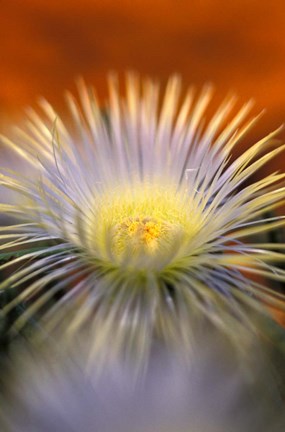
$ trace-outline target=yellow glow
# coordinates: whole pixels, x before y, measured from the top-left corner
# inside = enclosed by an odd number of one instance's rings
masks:
[[[113,261],[118,261],[127,253],[133,260],[148,257],[153,260],[166,256],[175,244],[178,249],[183,241],[188,242],[199,229],[201,220],[201,212],[193,205],[186,190],[180,192],[172,185],[164,185],[160,182],[156,184],[140,183],[134,184],[132,188],[123,186],[107,191],[99,197],[94,198],[93,216],[90,220],[88,232],[89,245],[105,260],[110,260],[110,254]]]

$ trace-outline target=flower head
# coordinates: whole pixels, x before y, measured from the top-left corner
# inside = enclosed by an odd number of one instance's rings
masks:
[[[23,286],[17,297],[3,309],[7,312],[20,302],[25,304],[25,311],[13,325],[18,330],[31,316],[40,311],[41,321],[50,329],[63,325],[72,335],[85,326],[94,333],[92,351],[98,353],[112,342],[113,352],[132,351],[144,355],[156,337],[170,343],[182,339],[186,345],[190,343],[190,335],[199,319],[205,317],[235,338],[243,328],[253,328],[247,307],[260,310],[262,302],[284,309],[284,298],[256,279],[250,279],[247,275],[252,274],[284,281],[285,272],[272,264],[284,260],[283,245],[256,244],[251,237],[283,225],[283,217],[265,218],[265,214],[281,205],[284,200],[283,174],[274,173],[250,184],[244,185],[257,170],[283,150],[284,146],[276,146],[277,130],[257,142],[234,161],[230,161],[232,150],[258,118],[246,120],[252,104],[248,103],[233,115],[234,98],[227,98],[208,124],[204,124],[204,114],[211,97],[211,88],[205,87],[196,99],[192,90],[180,101],[180,80],[176,77],[170,78],[162,101],[157,83],[130,75],[127,80],[125,97],[121,97],[115,77],[111,79],[109,101],[103,112],[93,91],[80,82],[80,104],[68,93],[72,123],[68,128],[47,102],[41,100],[42,116],[31,110],[25,129],[18,129],[15,139],[2,138],[3,142],[17,152],[34,170],[33,179],[10,170],[2,170],[1,183],[24,197],[15,204],[1,204],[1,210],[17,218],[18,222],[11,226],[1,228],[2,249],[5,253],[21,245],[25,251],[0,267],[8,269],[11,264],[26,263],[2,283],[1,290]]]

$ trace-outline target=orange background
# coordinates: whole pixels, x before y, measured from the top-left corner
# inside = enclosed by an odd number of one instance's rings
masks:
[[[35,103],[38,96],[43,95],[58,108],[63,108],[63,93],[66,88],[74,90],[74,80],[79,74],[98,88],[100,96],[106,93],[105,75],[110,69],[122,72],[127,69],[134,69],[144,74],[149,74],[163,81],[173,72],[181,73],[185,83],[200,86],[206,81],[214,83],[219,100],[230,91],[237,93],[242,103],[252,97],[256,100],[256,113],[266,106],[267,113],[252,134],[254,139],[285,122],[285,0],[269,1],[242,0],[235,1],[225,0],[72,0],[0,0],[0,126],[3,131],[7,124],[20,118],[24,106]],[[282,165],[282,157],[274,164]]]

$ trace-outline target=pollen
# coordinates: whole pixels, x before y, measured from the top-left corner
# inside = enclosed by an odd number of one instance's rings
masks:
[[[165,222],[151,217],[142,217],[139,216],[135,217],[129,217],[115,227],[115,245],[120,249],[125,246],[131,246],[132,249],[138,251],[139,249],[151,252],[157,250],[159,243],[159,241],[170,229]]]

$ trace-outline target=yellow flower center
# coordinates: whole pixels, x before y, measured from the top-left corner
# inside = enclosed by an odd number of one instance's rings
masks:
[[[88,219],[88,244],[93,254],[103,262],[119,266],[123,265],[129,268],[142,269],[161,269],[161,266],[166,265],[174,256],[178,256],[183,248],[189,247],[190,241],[200,227],[201,212],[194,207],[187,190],[179,191],[172,185],[165,185],[160,182],[156,184],[138,183],[131,186],[121,186],[111,190],[107,190],[95,198],[92,206],[92,213]]]

